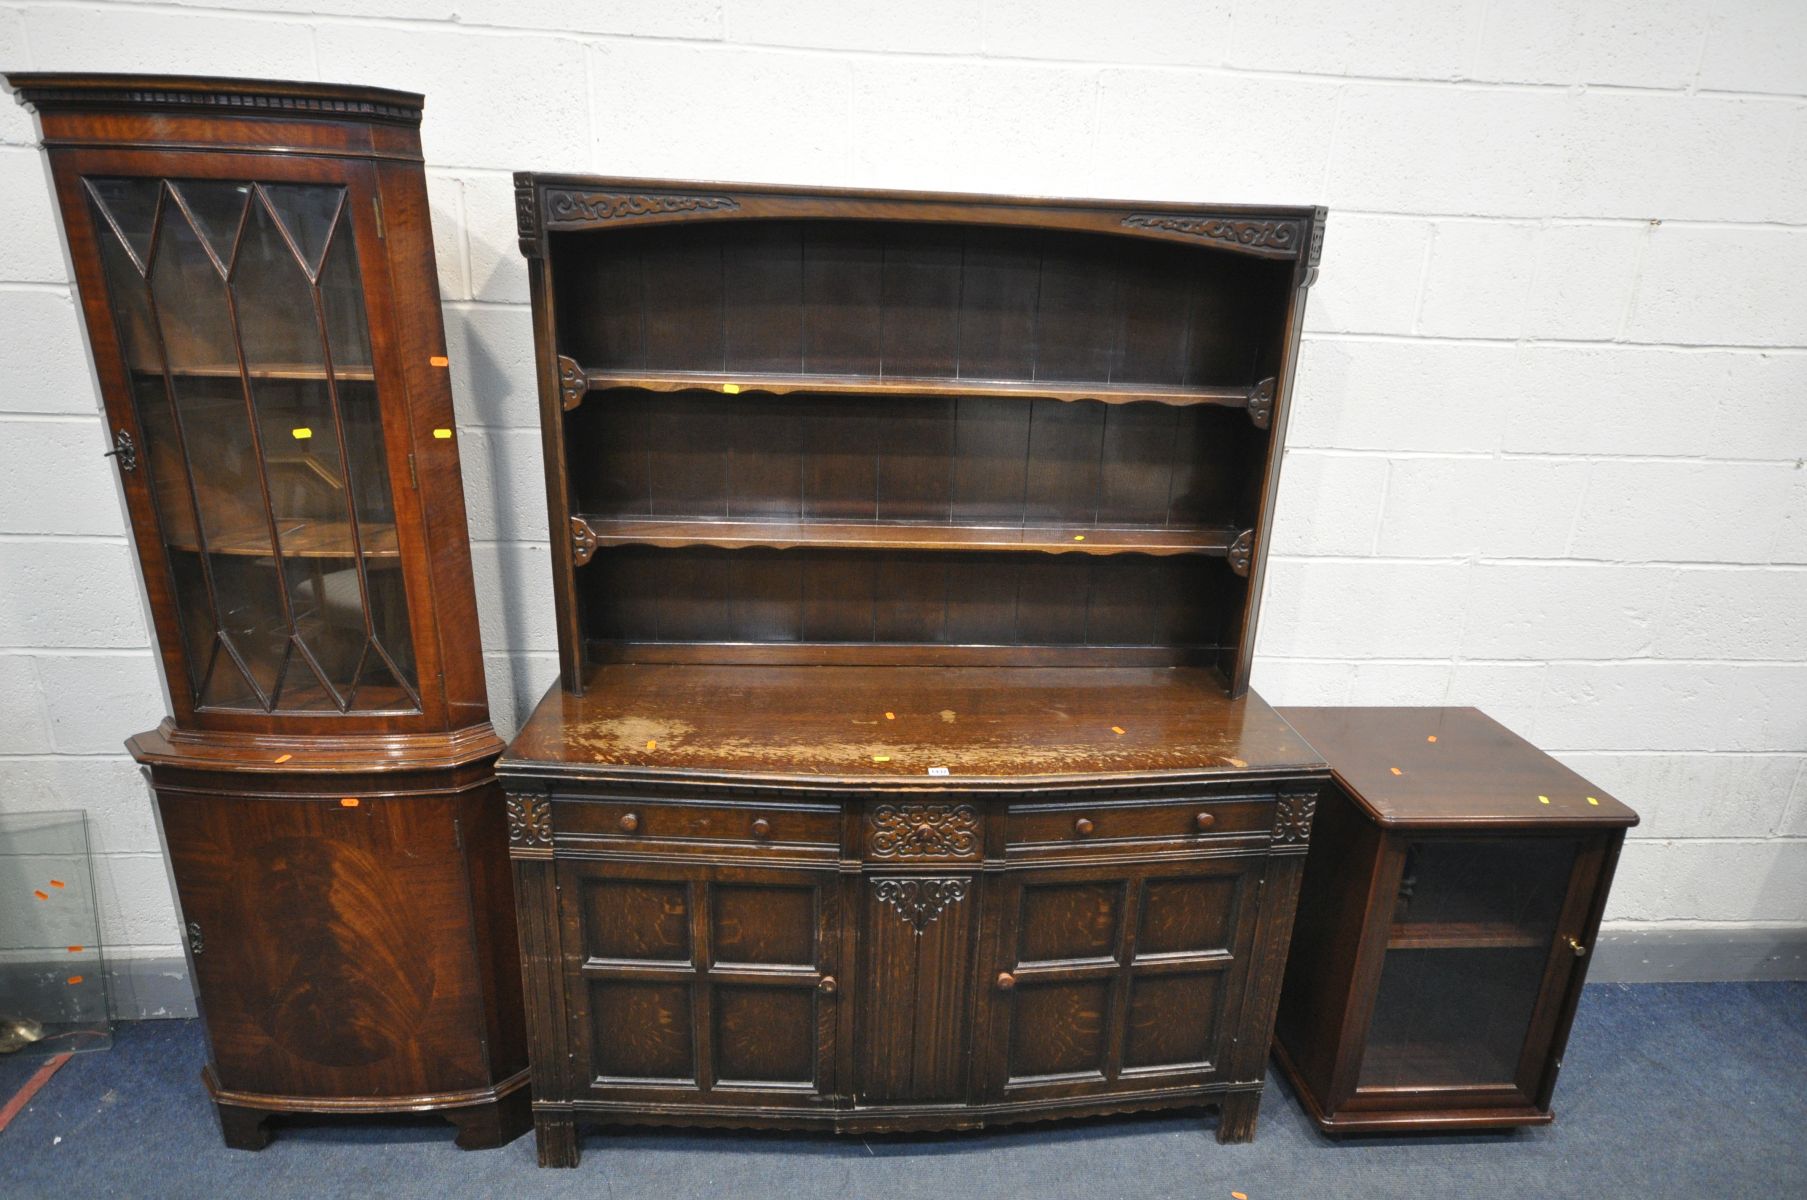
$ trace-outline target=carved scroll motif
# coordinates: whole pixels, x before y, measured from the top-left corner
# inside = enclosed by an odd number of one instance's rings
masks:
[[[553,841],[550,801],[544,797],[524,794],[518,795],[510,794],[506,799],[509,839],[511,846],[536,847],[552,847]]]
[[[1276,817],[1273,838],[1277,844],[1296,844],[1308,841],[1317,798],[1312,795],[1281,796],[1276,805]]]
[[[938,878],[907,877],[903,878],[881,878],[874,880],[874,897],[887,904],[919,934],[950,906],[963,900],[967,894],[967,880],[958,878]]]
[[[588,389],[587,374],[582,366],[569,356],[559,355],[557,361],[559,372],[559,383],[562,406],[565,411],[572,411],[583,401]]]
[[[575,565],[580,566],[586,565],[592,558],[598,546],[598,539],[596,533],[581,516],[575,516],[570,519],[573,548],[573,560]]]
[[[1247,577],[1251,569],[1253,547],[1254,531],[1250,529],[1241,532],[1232,543],[1227,552],[1227,561],[1232,572],[1239,576]]]
[[[887,860],[975,858],[979,855],[979,816],[974,806],[961,804],[912,803],[879,805],[870,815],[868,844],[871,858]]]
[[[595,224],[609,221],[695,211],[723,211],[739,209],[738,201],[726,196],[711,196],[547,190],[545,194],[545,215],[549,227]]]
[[[1253,220],[1167,214],[1132,214],[1121,221],[1125,226],[1164,231],[1229,243],[1269,257],[1297,257],[1302,231],[1298,222]]]
[[[1258,428],[1265,430],[1271,427],[1277,380],[1273,377],[1268,377],[1261,380],[1250,390],[1247,406],[1247,413],[1252,423]]]

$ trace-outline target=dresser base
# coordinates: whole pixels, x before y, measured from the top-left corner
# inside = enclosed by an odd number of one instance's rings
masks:
[[[773,1112],[726,1106],[674,1105],[663,1107],[634,1103],[577,1102],[570,1104],[534,1104],[533,1117],[539,1161],[542,1167],[575,1167],[580,1160],[578,1126],[641,1126],[803,1130],[854,1135],[975,1131],[994,1126],[1035,1121],[1085,1118],[1136,1112],[1216,1107],[1219,1115],[1215,1137],[1222,1144],[1253,1142],[1263,1084],[1110,1097],[1075,1097],[1055,1102],[862,1106],[815,1113],[791,1111]]]
[[[458,1130],[454,1144],[467,1151],[500,1147],[525,1133],[533,1120],[527,1070],[523,1070],[492,1087],[450,1093],[366,1098],[324,1098],[238,1092],[222,1089],[211,1065],[202,1071],[203,1081],[215,1106],[225,1144],[232,1149],[261,1150],[271,1141],[270,1118],[298,1114],[351,1116],[414,1113],[432,1113],[443,1117]]]

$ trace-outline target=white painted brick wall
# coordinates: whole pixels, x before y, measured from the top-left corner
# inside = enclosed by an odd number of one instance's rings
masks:
[[[1478,704],[1642,810],[1608,917],[1617,928],[1779,925],[1807,918],[1807,6],[1792,0],[1396,0],[1269,3],[1051,0],[549,0],[162,0],[156,3],[0,0],[0,68],[203,72],[344,80],[425,90],[425,140],[493,711],[506,732],[556,677],[525,272],[515,244],[509,171],[522,168],[1172,199],[1328,203],[1333,213],[1320,283],[1311,298],[1255,683],[1276,703]],[[108,934],[130,954],[174,954],[176,925],[147,795],[120,742],[163,712],[161,686],[115,487],[99,457],[106,438],[31,119],[0,102],[0,803],[8,812],[84,806],[92,815]]]

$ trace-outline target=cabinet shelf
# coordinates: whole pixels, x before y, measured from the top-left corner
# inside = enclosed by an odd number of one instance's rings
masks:
[[[219,364],[169,368],[167,373],[178,378],[236,379],[244,376],[254,380],[289,381],[324,381],[330,376],[323,366],[304,364],[272,364],[250,367],[242,372],[236,364]],[[374,369],[370,366],[349,366],[339,365],[329,374],[338,382],[355,381],[374,382]],[[140,376],[157,377],[166,373],[160,368],[134,367],[133,373]]]
[[[1528,929],[1510,922],[1395,922],[1389,930],[1387,950],[1439,950],[1544,948],[1551,944],[1547,930]]]
[[[1225,556],[1239,533],[1233,528],[1154,528],[1086,526],[982,526],[901,522],[756,521],[626,519],[579,515],[578,540],[585,541],[585,530],[596,546],[636,545],[672,548],[703,546],[732,549],[747,547],[918,550],[1025,551],[1048,553],[1182,555]]]
[[[888,376],[787,373],[652,372],[611,370],[583,371],[584,390],[633,389],[660,392],[699,390],[774,394],[806,393],[861,396],[1011,396],[1072,401],[1092,400],[1107,404],[1153,402],[1176,406],[1205,405],[1248,407],[1252,398],[1272,395],[1272,380],[1249,386],[1191,386],[1136,383],[1105,383],[1055,380],[1043,381],[911,376]],[[575,406],[583,395],[567,396],[567,406]]]
[[[349,559],[353,557],[347,521],[302,520],[278,521],[282,554],[285,559]],[[268,528],[262,524],[225,533],[210,539],[207,549],[210,554],[238,557],[270,557]],[[365,523],[360,526],[363,555],[366,559],[399,559],[400,552],[395,525],[391,523]],[[202,546],[191,536],[180,536],[168,542],[172,549],[198,554]]]

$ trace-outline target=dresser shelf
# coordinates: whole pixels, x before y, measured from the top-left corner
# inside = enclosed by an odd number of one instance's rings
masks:
[[[1224,556],[1239,532],[1232,529],[1160,529],[1102,526],[996,527],[908,522],[830,522],[627,519],[582,516],[598,545],[634,545],[673,548],[704,546],[731,549],[747,547],[954,551],[1018,551],[1104,555],[1135,553],[1161,556],[1191,554]]]
[[[701,390],[721,393],[808,394],[859,396],[954,396],[1017,397],[1069,401],[1092,400],[1107,404],[1150,402],[1179,406],[1201,405],[1247,406],[1254,388],[1243,386],[1182,386],[1129,382],[1095,382],[1048,380],[973,379],[938,376],[885,376],[788,373],[643,372],[610,370],[585,371],[588,392],[628,389],[662,392]]]

